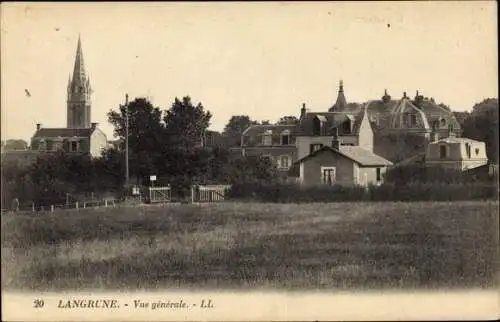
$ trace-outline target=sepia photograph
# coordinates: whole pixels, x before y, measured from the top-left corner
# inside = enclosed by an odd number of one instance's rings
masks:
[[[460,319],[459,309],[472,310],[462,299],[445,305],[429,296],[420,306],[413,300],[415,316],[398,310],[381,294],[399,294],[392,302],[417,294],[437,294],[447,301],[455,294],[477,292],[477,315],[470,311],[463,318],[499,317],[499,139],[497,2],[491,1],[386,1],[286,2],[105,2],[99,3],[13,2],[1,4],[1,256],[2,305],[12,305],[3,320],[135,320],[119,314],[141,314],[150,320],[300,320]],[[374,299],[357,302],[355,294],[369,294]],[[336,302],[327,296],[349,296]],[[135,294],[156,294],[155,299]]]

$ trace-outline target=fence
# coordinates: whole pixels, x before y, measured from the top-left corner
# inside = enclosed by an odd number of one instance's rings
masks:
[[[94,200],[75,202],[76,203],[56,204],[47,206],[31,204],[31,206],[24,205],[19,207],[17,211],[14,211],[14,209],[2,209],[2,213],[14,213],[12,212],[21,213],[36,213],[53,212],[57,210],[74,210],[92,208],[111,207],[115,207],[121,202],[116,199],[104,199],[102,200]]]
[[[171,195],[171,188],[170,186],[166,186],[164,187],[149,187],[149,201],[152,203],[170,202],[172,200]]]
[[[230,188],[230,185],[199,185],[191,187],[191,200],[193,203],[198,202],[217,202],[224,201],[226,194],[226,190]]]

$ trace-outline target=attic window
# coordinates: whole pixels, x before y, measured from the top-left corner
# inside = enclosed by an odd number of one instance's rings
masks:
[[[264,132],[263,137],[263,145],[272,145],[272,131],[268,130]]]
[[[445,145],[442,145],[439,147],[440,159],[444,159],[448,156],[446,156],[447,153],[447,149]]]
[[[415,126],[417,123],[417,116],[414,114],[410,114],[410,124],[411,126]]]
[[[350,134],[351,132],[351,122],[349,119],[343,123],[342,126],[342,130],[344,134]]]
[[[290,131],[288,130],[286,130],[281,133],[281,144],[284,145],[289,145],[290,143]]]
[[[440,126],[443,127],[447,126],[446,125],[446,119],[442,118],[441,118],[440,122]]]
[[[479,155],[479,148],[476,148],[475,151],[476,156]]]
[[[74,141],[70,142],[70,151],[73,152],[77,152],[78,150],[78,143],[77,141]]]

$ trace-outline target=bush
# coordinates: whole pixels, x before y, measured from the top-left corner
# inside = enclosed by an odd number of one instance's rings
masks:
[[[291,183],[273,183],[248,182],[233,184],[226,195],[230,199],[243,201],[247,200],[265,202],[288,203],[327,202],[368,201],[446,201],[498,199],[498,189],[496,184],[480,182],[472,183],[412,183],[404,185],[389,183],[378,186],[363,187],[359,186],[302,186]]]

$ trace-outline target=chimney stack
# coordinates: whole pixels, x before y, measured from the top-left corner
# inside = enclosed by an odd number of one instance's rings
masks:
[[[338,135],[338,129],[339,128],[335,127],[333,133],[332,148],[339,150],[340,146],[340,141]]]
[[[36,129],[37,131],[40,130],[41,126],[41,124],[39,123],[36,124]]]
[[[94,131],[97,127],[98,123],[94,122],[92,124],[91,122],[91,127]]]
[[[304,102],[302,105],[301,111],[300,118],[303,118],[305,116],[306,112],[306,105]]]

